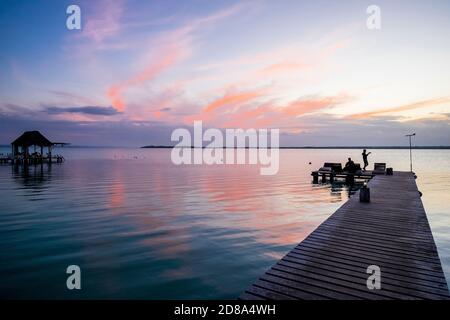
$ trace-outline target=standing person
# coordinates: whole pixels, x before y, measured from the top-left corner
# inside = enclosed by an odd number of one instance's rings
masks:
[[[366,171],[366,167],[367,167],[369,163],[368,162],[368,156],[369,154],[370,156],[371,152],[367,153],[366,150],[367,149],[364,149],[362,155],[364,163],[364,165],[363,170]]]

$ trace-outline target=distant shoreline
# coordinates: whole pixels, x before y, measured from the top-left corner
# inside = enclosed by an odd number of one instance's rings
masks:
[[[409,146],[288,146],[284,147],[279,147],[279,149],[394,149],[392,150],[399,149],[409,149]],[[89,148],[93,149],[98,148],[120,148],[135,149],[133,148],[142,149],[163,149],[174,148],[174,146],[164,145],[159,145],[135,146],[86,146],[72,145],[63,147],[68,149],[75,148]],[[450,146],[413,146],[412,149],[417,150],[450,150]],[[10,148],[10,145],[0,145],[0,147],[5,148]],[[249,147],[244,148],[249,150]],[[202,148],[208,148],[207,146]]]
[[[279,149],[409,149],[409,146],[301,146],[297,147],[293,146],[286,147],[279,147]],[[436,150],[449,150],[450,146],[413,146],[412,149]],[[139,148],[150,148],[159,149],[168,148],[172,148],[175,146],[157,145],[153,146],[154,145],[143,146]],[[249,149],[249,147],[245,147],[245,149]],[[177,148],[183,148],[182,146]],[[208,148],[207,146],[202,148]],[[195,147],[190,147],[191,149]],[[237,147],[233,148],[236,149]],[[186,147],[184,148],[190,148]],[[244,148],[239,148],[242,149]]]

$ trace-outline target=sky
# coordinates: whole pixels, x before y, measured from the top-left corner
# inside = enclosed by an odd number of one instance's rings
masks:
[[[250,0],[246,1],[198,0],[168,0],[26,1],[1,0],[0,8],[0,144],[8,144],[25,130],[39,130],[52,140],[87,146],[133,146],[171,144],[170,137],[173,130],[182,127],[191,128],[195,120],[201,120],[205,128],[280,129],[280,146],[391,146],[408,144],[404,134],[416,132],[415,145],[450,145],[450,1],[350,1]],[[77,4],[81,10],[81,30],[69,30],[66,26],[67,6]],[[367,28],[368,5],[380,7],[380,29]]]

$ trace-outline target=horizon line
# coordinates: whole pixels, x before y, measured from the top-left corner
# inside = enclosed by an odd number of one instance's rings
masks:
[[[278,149],[409,149],[409,146],[313,146],[279,146]],[[155,145],[133,146],[126,146],[90,145],[68,145],[70,146],[58,147],[61,148],[128,148],[132,149],[137,148],[137,149],[156,148],[198,148],[200,147],[189,146],[185,147],[176,145]],[[412,146],[411,149],[450,149],[450,145],[422,145],[420,146]],[[229,149],[258,149],[258,147],[251,147],[247,146],[243,147],[215,147],[203,146],[202,149],[208,148]],[[10,144],[0,144],[0,147],[10,147]]]

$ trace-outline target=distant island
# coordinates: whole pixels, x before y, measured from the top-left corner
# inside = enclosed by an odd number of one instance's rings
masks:
[[[409,149],[409,146],[287,146],[285,147],[279,147],[279,149]],[[413,146],[412,149],[428,149],[426,150],[435,149],[450,149],[450,146]],[[146,145],[139,148],[154,148],[158,149],[167,148],[172,148],[176,147],[183,148],[183,147],[176,146],[162,145]],[[249,149],[249,147],[245,147],[245,149]],[[211,148],[209,147],[202,147],[205,148]],[[193,146],[189,148],[194,148]],[[185,149],[189,147],[184,147]],[[233,147],[236,149],[237,147]]]

